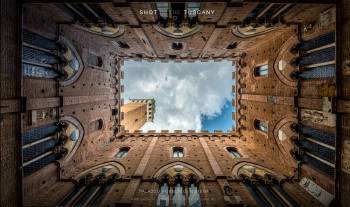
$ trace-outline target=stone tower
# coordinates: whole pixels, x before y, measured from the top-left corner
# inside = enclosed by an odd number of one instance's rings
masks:
[[[152,122],[154,118],[155,108],[155,100],[153,99],[131,99],[127,104],[122,106],[121,109],[122,112],[124,117],[123,121],[121,123],[125,130],[132,132],[141,128],[146,122],[150,121]]]

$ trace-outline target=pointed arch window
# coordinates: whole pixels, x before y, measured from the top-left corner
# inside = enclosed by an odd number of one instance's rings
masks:
[[[198,189],[197,185],[195,183],[191,183],[189,187],[189,206],[192,207],[201,207],[200,195]]]
[[[227,150],[233,157],[238,158],[242,157],[240,153],[233,147],[228,147],[226,148]]]
[[[259,131],[266,133],[268,132],[268,123],[265,121],[259,120],[255,120],[254,123],[254,128]]]
[[[128,147],[122,147],[118,152],[115,157],[117,158],[121,158],[125,157],[128,153],[128,151],[131,149]]]
[[[67,40],[63,37],[60,37],[59,41],[58,42],[60,46],[59,47],[59,52],[61,57],[64,61],[65,64],[61,64],[63,65],[59,67],[58,73],[60,74],[59,81],[60,79],[60,85],[65,86],[69,85],[76,81],[80,76],[84,68],[82,60],[74,46]]]
[[[184,151],[182,147],[174,147],[173,150],[173,157],[177,158],[184,157]]]
[[[157,207],[165,207],[169,206],[169,187],[167,183],[168,182],[163,182],[161,186],[160,187],[160,188],[157,200]]]
[[[172,201],[173,206],[180,207],[185,207],[185,198],[183,185],[181,181],[179,179],[175,184],[173,194],[173,203]]]
[[[69,192],[66,195],[58,204],[58,206],[100,206],[103,201],[105,197],[111,189],[117,178],[119,178],[126,172],[121,168],[113,163],[111,163],[106,165],[95,167],[73,178],[76,182],[74,188]]]

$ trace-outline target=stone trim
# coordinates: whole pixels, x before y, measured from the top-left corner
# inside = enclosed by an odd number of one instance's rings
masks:
[[[199,140],[202,146],[207,158],[214,173],[216,177],[224,176],[224,175],[220,167],[211,151],[209,147],[205,141],[204,138],[200,137]]]
[[[196,174],[199,178],[200,180],[204,180],[205,178],[203,174],[202,174],[200,170],[197,169],[191,165],[188,164],[180,161],[176,161],[174,162],[173,162],[162,167],[154,174],[154,177],[157,178],[162,175],[162,173],[168,169],[168,168],[178,165],[180,165],[190,169],[191,170],[196,173]]]
[[[155,146],[158,139],[158,137],[153,137],[150,144],[147,149],[140,162],[134,174],[134,176],[142,176],[150,158],[153,150]]]

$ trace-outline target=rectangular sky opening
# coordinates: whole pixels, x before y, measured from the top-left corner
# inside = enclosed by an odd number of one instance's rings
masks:
[[[128,60],[124,62],[122,69],[124,72],[124,78],[122,82],[124,89],[122,96],[124,103],[121,110],[124,114],[124,126],[127,131],[135,127],[143,131],[154,130],[158,132],[162,130],[168,130],[172,132],[175,130],[183,130],[181,131],[194,130],[198,131],[205,130],[211,131],[218,130],[225,132],[234,130],[235,122],[232,117],[232,113],[236,111],[232,104],[235,95],[232,91],[232,85],[235,85],[232,74],[235,70],[234,64],[230,61],[225,60],[217,62],[211,61],[205,62],[197,61],[192,63],[186,62],[177,63],[171,62],[164,63],[159,61],[152,62]],[[142,101],[145,109],[141,109]]]

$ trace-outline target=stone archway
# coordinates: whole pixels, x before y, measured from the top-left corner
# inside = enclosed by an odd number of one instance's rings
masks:
[[[294,134],[295,133],[291,130],[290,126],[292,123],[296,123],[297,121],[296,117],[292,116],[288,116],[279,120],[274,127],[273,131],[273,135],[276,143],[280,151],[283,155],[285,159],[285,162],[290,164],[287,166],[296,166],[296,163],[292,156],[291,157],[290,150],[294,149],[294,145],[292,142],[291,138]]]
[[[69,85],[75,82],[79,78],[82,73],[84,69],[84,65],[82,59],[79,54],[75,47],[74,47],[72,43],[62,36],[60,36],[58,43],[60,43],[65,49],[63,53],[62,51],[62,56],[67,62],[67,64],[60,69],[61,73],[65,76],[64,79],[60,80],[59,82],[61,87],[64,87]]]
[[[105,168],[103,167],[114,168],[113,172],[119,173],[119,177],[125,175],[126,171],[124,166],[117,162],[113,161],[109,162],[108,162],[97,165],[86,170],[82,172],[75,176],[74,177],[73,179],[76,180],[86,175],[90,172],[100,169],[101,169]]]
[[[184,162],[182,162],[176,161],[178,162],[173,162],[166,165],[160,168],[154,175],[155,178],[159,177],[166,172],[166,170],[175,166],[182,166],[189,169],[190,170],[201,180],[204,179],[204,175],[196,168],[191,165],[188,164]]]
[[[243,161],[238,163],[233,167],[232,172],[231,174],[233,178],[237,179],[241,179],[240,174],[242,173],[242,169],[248,166],[260,170],[260,176],[267,175],[268,173],[271,177],[272,176],[278,180],[281,180],[286,178],[286,177],[264,166],[263,166],[250,162]],[[252,172],[253,175],[256,172]]]
[[[297,38],[294,36],[292,36],[285,42],[279,50],[276,58],[274,61],[273,65],[273,69],[277,77],[281,82],[287,86],[295,88],[297,87],[297,81],[292,79],[290,76],[291,73],[295,71],[295,67],[290,64],[292,61],[296,56],[296,55],[290,52],[290,49],[299,42]]]
[[[66,149],[67,150],[66,154],[62,159],[58,161],[61,165],[65,162],[67,162],[72,157],[79,147],[85,134],[85,131],[82,125],[79,120],[75,117],[71,116],[64,116],[60,118],[60,122],[63,127],[62,131],[60,133],[60,137],[63,141],[62,148]]]

